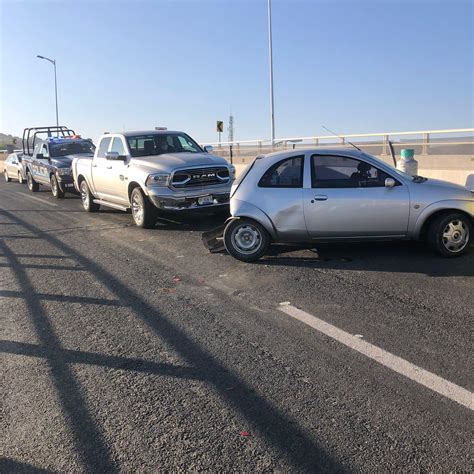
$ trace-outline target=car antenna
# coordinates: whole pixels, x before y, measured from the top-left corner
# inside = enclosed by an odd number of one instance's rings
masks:
[[[394,163],[395,168],[397,167],[397,163],[396,159],[393,145],[392,141],[389,140],[388,143],[392,159]]]
[[[337,137],[342,139],[344,138],[334,132],[323,125],[322,124],[322,128],[323,128],[331,133]],[[362,152],[362,150],[351,142],[349,141],[346,142],[355,148],[359,151]]]

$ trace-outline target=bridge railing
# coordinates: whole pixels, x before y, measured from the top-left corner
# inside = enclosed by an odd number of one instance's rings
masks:
[[[431,130],[396,132],[382,132],[363,134],[347,134],[336,136],[330,135],[303,137],[289,137],[276,139],[273,144],[268,140],[262,139],[227,142],[202,143],[205,145],[213,145],[215,154],[225,157],[235,163],[245,163],[259,154],[264,154],[279,151],[294,149],[305,149],[317,147],[326,147],[330,148],[350,146],[350,141],[363,150],[374,155],[382,156],[390,154],[389,141],[393,144],[395,153],[398,154],[402,148],[413,148],[416,155],[474,155],[474,128],[464,128],[462,129]]]

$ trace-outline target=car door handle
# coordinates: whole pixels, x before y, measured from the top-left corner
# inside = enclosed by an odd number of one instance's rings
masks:
[[[315,201],[326,201],[328,198],[328,196],[326,195],[316,195],[314,198]]]

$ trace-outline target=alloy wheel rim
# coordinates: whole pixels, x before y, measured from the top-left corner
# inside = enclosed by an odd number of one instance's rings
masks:
[[[33,186],[33,184],[32,180],[31,175],[29,172],[27,175],[27,182],[29,190],[32,190]]]
[[[466,247],[469,240],[469,230],[467,224],[463,221],[459,219],[456,219],[449,222],[445,227],[443,231],[442,237],[442,241],[444,246],[449,252],[456,253],[462,251]]]
[[[87,188],[87,186],[85,182],[84,181],[81,185],[80,190],[81,188],[81,198],[83,203],[83,207],[86,209],[88,209],[89,205],[89,194]]]
[[[134,219],[137,224],[141,224],[143,219],[143,213],[144,215],[143,207],[142,203],[138,196],[135,194],[132,199],[132,214]]]
[[[57,185],[58,187],[56,179],[53,177],[51,181],[52,181],[52,191],[54,196],[56,196],[58,192]]]
[[[250,224],[244,224],[237,227],[233,232],[231,237],[234,245],[241,253],[246,254],[252,254],[258,251],[262,244],[262,237],[260,231],[254,226]]]
[[[18,180],[20,184],[24,181],[23,180],[20,172],[18,172]]]

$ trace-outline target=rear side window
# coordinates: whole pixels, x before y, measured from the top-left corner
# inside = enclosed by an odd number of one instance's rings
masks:
[[[287,158],[271,166],[265,173],[260,180],[258,186],[268,188],[301,188],[303,185],[303,166],[304,156],[297,156],[295,157]]]
[[[102,139],[99,145],[98,151],[97,153],[97,157],[104,158],[105,158],[105,155],[108,150],[111,139],[111,137],[107,137]]]

